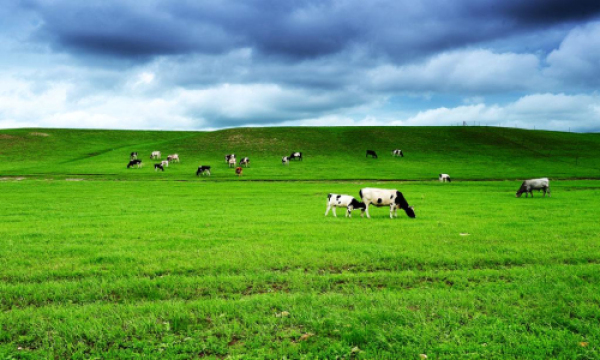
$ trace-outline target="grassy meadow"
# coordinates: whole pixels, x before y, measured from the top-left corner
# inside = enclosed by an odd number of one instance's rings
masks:
[[[0,308],[0,359],[198,359],[420,359],[422,353],[433,359],[600,359],[600,176],[600,136],[507,129],[457,128],[301,128],[237,129],[210,133],[93,131],[26,129],[0,131]],[[389,208],[371,208],[371,219],[342,215],[324,217],[328,192],[357,195],[360,187],[399,188],[418,215],[412,220],[400,210],[398,219],[389,220]],[[551,176],[552,197],[514,198],[522,178]],[[180,154],[181,162],[155,174],[148,155],[153,150]],[[230,152],[251,157],[251,165],[239,180],[225,164],[222,156]],[[130,151],[139,151],[147,165],[142,169],[124,169]],[[304,151],[305,160],[282,167],[280,157],[294,151]],[[213,177],[196,179],[194,168],[201,164],[213,165]],[[446,185],[433,180],[439,172],[449,172],[454,181]],[[379,160],[363,158],[366,147],[379,151]],[[396,160],[389,152],[398,146],[407,156]]]

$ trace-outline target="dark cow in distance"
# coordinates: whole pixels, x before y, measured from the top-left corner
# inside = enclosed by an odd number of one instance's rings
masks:
[[[199,165],[197,172],[196,171],[196,176],[199,176],[201,173],[204,177],[205,174],[209,174],[207,175],[210,176],[210,172],[211,166],[207,166],[201,165],[200,167]]]
[[[298,160],[302,161],[303,159],[302,152],[294,152],[287,158],[290,160]]]
[[[367,150],[366,153],[366,157],[372,156],[370,157],[377,159],[378,157],[375,151],[373,150]]]
[[[162,164],[161,163],[157,163],[155,164],[154,165],[155,171],[156,171],[160,170],[164,172],[164,168]]]
[[[142,160],[138,159],[134,159],[129,162],[127,166],[128,169],[134,166],[138,166],[136,167],[138,168],[142,167]]]
[[[138,152],[131,152],[130,156],[130,160],[134,160],[137,159],[138,155]]]

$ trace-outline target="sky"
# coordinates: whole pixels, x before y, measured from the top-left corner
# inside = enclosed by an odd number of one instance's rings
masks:
[[[208,130],[245,126],[429,126],[466,124],[586,132],[600,132],[600,1],[596,0],[324,0],[320,1],[302,0],[149,0],[11,0],[0,6],[0,128],[33,127],[187,130]]]

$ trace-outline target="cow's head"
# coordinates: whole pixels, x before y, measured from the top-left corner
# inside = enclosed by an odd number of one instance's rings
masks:
[[[516,197],[519,198],[521,197],[522,193],[527,192],[527,190],[525,186],[521,186],[517,192],[516,193]]]
[[[410,206],[405,209],[404,209],[407,215],[411,218],[415,218],[416,216],[414,209],[414,207]]]

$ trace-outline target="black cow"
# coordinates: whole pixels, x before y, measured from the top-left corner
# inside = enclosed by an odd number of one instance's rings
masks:
[[[205,173],[207,173],[209,177],[210,175],[210,171],[211,167],[210,166],[206,166],[202,165],[203,166],[199,166],[197,172],[196,171],[196,176],[199,176],[201,174],[204,176]]]
[[[370,156],[369,155],[373,158],[378,158],[378,157],[375,151],[373,150],[367,150],[366,153],[366,157]]]
[[[142,160],[138,159],[133,159],[135,160],[132,160],[128,163],[127,168],[129,169],[130,167],[137,166],[138,168],[142,167]]]
[[[300,152],[294,152],[287,158],[290,160],[298,160],[302,161],[303,160],[302,153]]]

